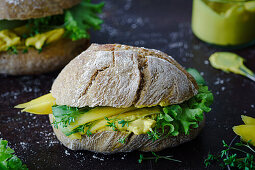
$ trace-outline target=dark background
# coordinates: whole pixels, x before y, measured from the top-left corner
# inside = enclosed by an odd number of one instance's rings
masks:
[[[212,111],[207,114],[206,122],[206,126],[199,137],[191,142],[172,149],[167,149],[158,153],[161,155],[173,155],[175,158],[184,161],[181,163],[176,163],[165,160],[159,160],[157,164],[153,161],[144,161],[141,165],[138,162],[140,152],[127,153],[123,153],[112,155],[105,155],[84,151],[73,151],[69,150],[60,144],[53,133],[48,120],[48,116],[41,116],[24,113],[12,108],[14,106],[40,96],[49,92],[53,81],[59,73],[57,72],[36,76],[24,76],[16,77],[0,75],[0,137],[9,141],[9,145],[15,150],[17,155],[24,161],[30,169],[124,169],[205,169],[203,161],[209,152],[216,153],[222,149],[221,141],[224,139],[229,143],[235,136],[231,128],[235,125],[241,124],[241,120],[240,116],[243,114],[255,117],[255,83],[242,76],[231,74],[227,74],[211,67],[208,63],[208,57],[216,51],[222,51],[206,44],[200,41],[193,35],[190,27],[192,4],[191,0],[114,0],[106,0],[103,17],[105,22],[100,31],[92,32],[91,41],[98,43],[120,43],[157,49],[165,52],[172,56],[181,64],[185,67],[193,67],[199,70],[206,80],[215,97]],[[255,71],[255,51],[254,46],[235,52],[246,58],[248,67]],[[145,156],[150,156],[150,153],[145,153]],[[209,169],[218,169],[218,167],[212,167]]]

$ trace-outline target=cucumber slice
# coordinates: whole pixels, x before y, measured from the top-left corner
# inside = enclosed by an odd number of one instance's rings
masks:
[[[0,31],[6,29],[13,29],[15,28],[23,25],[26,24],[27,21],[15,20],[0,20]]]

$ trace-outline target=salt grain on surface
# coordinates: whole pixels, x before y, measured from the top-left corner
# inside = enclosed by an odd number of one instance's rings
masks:
[[[209,64],[209,61],[208,60],[204,60],[204,64],[207,65]]]
[[[101,158],[94,154],[92,157],[95,159],[97,159],[101,161],[104,161],[106,159],[102,158]]]
[[[66,151],[65,149],[65,154],[69,156],[70,154],[67,149]]]
[[[24,142],[20,142],[20,144],[23,150],[27,150],[29,146],[29,143]]]

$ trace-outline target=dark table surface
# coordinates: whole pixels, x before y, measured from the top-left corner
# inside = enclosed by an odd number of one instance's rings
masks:
[[[190,26],[192,5],[192,1],[182,0],[124,0],[120,1],[112,0],[107,0],[104,11],[103,18],[105,22],[102,26],[102,31],[92,32],[91,42],[100,43],[120,43],[157,49],[165,52],[172,56],[181,64],[185,67],[193,67],[198,69],[204,76],[214,94],[215,100],[211,112],[207,114],[206,122],[206,126],[200,135],[194,140],[177,148],[167,149],[159,153],[162,155],[173,155],[175,158],[184,161],[181,163],[176,163],[165,160],[159,160],[157,164],[153,161],[144,161],[141,165],[138,162],[140,152],[127,153],[123,153],[112,155],[105,155],[84,151],[73,151],[69,150],[60,144],[54,135],[47,116],[41,116],[23,113],[12,107],[18,104],[48,93],[54,80],[59,72],[35,76],[21,76],[17,77],[0,75],[0,137],[8,140],[11,147],[15,150],[17,155],[24,161],[30,169],[145,169],[204,169],[203,161],[209,152],[216,153],[222,148],[221,142],[224,138],[229,143],[235,136],[231,128],[235,125],[241,124],[241,114],[255,116],[255,83],[241,76],[232,74],[228,74],[212,68],[208,63],[208,57],[216,51],[221,51],[198,40],[192,33]],[[247,66],[255,71],[255,48],[251,47],[242,50],[234,51],[247,59]],[[219,169],[216,167],[211,167],[211,169]],[[151,153],[145,153],[146,157]]]

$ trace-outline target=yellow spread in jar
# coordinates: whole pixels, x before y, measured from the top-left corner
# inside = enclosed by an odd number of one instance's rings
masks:
[[[245,1],[223,0],[193,0],[192,28],[195,35],[202,40],[209,43],[224,46],[232,46],[241,45],[252,42],[255,38],[255,1]]]
[[[220,69],[226,72],[231,72],[242,75],[245,75],[245,71],[246,72],[250,74],[253,75],[253,72],[250,70],[243,64],[244,60],[243,58],[238,55],[234,53],[228,52],[217,52],[210,56],[209,60],[211,64],[214,68]]]

